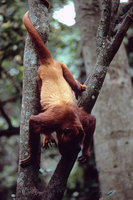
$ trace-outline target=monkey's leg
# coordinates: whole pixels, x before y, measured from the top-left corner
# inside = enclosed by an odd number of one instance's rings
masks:
[[[39,115],[32,116],[30,117],[29,124],[29,156],[25,159],[20,162],[21,167],[25,167],[29,165],[30,163],[35,161],[37,159],[35,159],[37,154],[37,150],[39,139],[39,134],[44,132],[44,130],[49,133],[54,131],[55,129],[55,120],[56,118],[53,113],[52,114],[50,109],[49,109],[43,113],[37,114]]]
[[[22,160],[21,159],[20,165],[21,167],[25,167],[29,165],[30,163],[35,161],[36,159],[37,152],[37,148],[39,143],[39,134],[35,134],[38,133],[42,132],[41,131],[41,127],[39,126],[37,126],[36,121],[33,121],[33,117],[34,117],[33,115],[31,118],[30,116],[29,125],[29,155],[26,159]]]
[[[57,142],[55,138],[50,134],[49,135],[43,134],[43,148],[47,148],[46,149],[50,147],[50,145],[51,147],[53,142],[57,147]]]
[[[81,121],[84,129],[85,135],[84,142],[83,140],[83,145],[82,154],[80,158],[79,156],[79,160],[82,164],[83,163],[87,162],[90,156],[90,149],[92,144],[93,136],[95,129],[96,124],[96,120],[95,116],[88,114],[85,112],[83,113],[82,113],[80,117],[81,117]]]

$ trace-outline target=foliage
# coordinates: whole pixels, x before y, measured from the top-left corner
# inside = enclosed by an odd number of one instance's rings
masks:
[[[0,44],[0,97],[1,97],[0,101],[4,103],[4,110],[7,115],[8,115],[10,119],[12,124],[18,125],[19,114],[20,106],[21,100],[20,102],[21,97],[22,89],[21,90],[22,82],[22,73],[23,69],[22,62],[23,58],[24,40],[25,30],[23,25],[22,24],[22,17],[26,9],[26,3],[19,0],[15,0],[11,1],[2,0],[0,4],[0,39],[1,37]],[[9,126],[6,121],[1,118],[0,119],[0,128],[5,127],[5,128]],[[9,104],[11,100],[11,98],[13,103]]]
[[[22,78],[23,66],[22,62],[23,58],[24,40],[25,34],[26,32],[22,23],[22,17],[25,11],[27,6],[25,1],[15,0],[1,0],[0,5],[0,39],[1,37],[0,44],[0,111],[2,115],[0,115],[0,130],[4,130],[13,127],[18,127],[19,125],[20,108],[21,104],[22,86]],[[16,137],[12,136],[11,138],[2,137],[0,141],[0,161],[2,158],[2,162],[0,164],[0,195],[2,200],[9,198],[12,192],[15,192],[15,189],[17,177],[18,151],[18,142]]]
[[[8,141],[6,137],[1,137],[0,144],[0,180],[0,192],[1,200],[11,199],[10,196],[13,192],[15,193],[16,182],[17,180],[17,176],[18,160],[18,153],[17,155],[18,149],[18,137],[14,136],[13,136],[9,138],[8,137]]]

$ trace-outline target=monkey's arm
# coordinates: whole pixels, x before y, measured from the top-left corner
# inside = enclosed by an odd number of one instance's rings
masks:
[[[67,82],[68,82],[72,89],[75,93],[76,98],[78,98],[79,95],[86,89],[86,85],[83,85],[78,82],[80,81],[75,80],[72,75],[70,71],[68,69],[66,65],[62,64],[63,75]]]

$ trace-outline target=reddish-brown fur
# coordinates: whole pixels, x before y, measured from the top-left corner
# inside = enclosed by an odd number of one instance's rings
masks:
[[[32,24],[30,20],[27,12],[24,16],[23,21],[26,27],[31,39],[34,44],[41,63],[37,73],[37,81],[40,94],[41,113],[37,115],[30,117],[29,124],[29,150],[30,154],[29,157],[21,161],[21,167],[27,166],[31,162],[35,160],[36,152],[36,146],[38,143],[36,136],[41,133],[44,136],[43,141],[43,146],[48,147],[49,143],[55,142],[55,138],[51,135],[54,131],[57,133],[58,145],[59,150],[62,155],[70,158],[75,151],[79,151],[80,146],[83,142],[83,146],[82,155],[79,161],[83,162],[87,160],[91,153],[89,152],[95,127],[96,122],[95,117],[91,115],[86,113],[83,109],[77,106],[74,101],[72,90],[74,91],[76,96],[77,96],[86,89],[86,86],[81,84],[77,81],[75,81],[71,73],[68,69],[67,66],[60,62],[53,60],[52,56],[44,44],[40,36]]]

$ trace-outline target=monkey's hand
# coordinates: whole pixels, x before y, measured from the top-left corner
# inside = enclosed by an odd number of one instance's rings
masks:
[[[49,135],[47,135],[43,134],[43,148],[47,148],[46,149],[50,147],[52,147],[52,143],[54,143],[57,147],[57,143],[55,139],[51,134]]]
[[[82,93],[82,92],[86,90],[86,85],[80,84],[80,82],[76,80],[77,86],[77,90],[75,92],[75,96],[77,100],[78,98]]]

